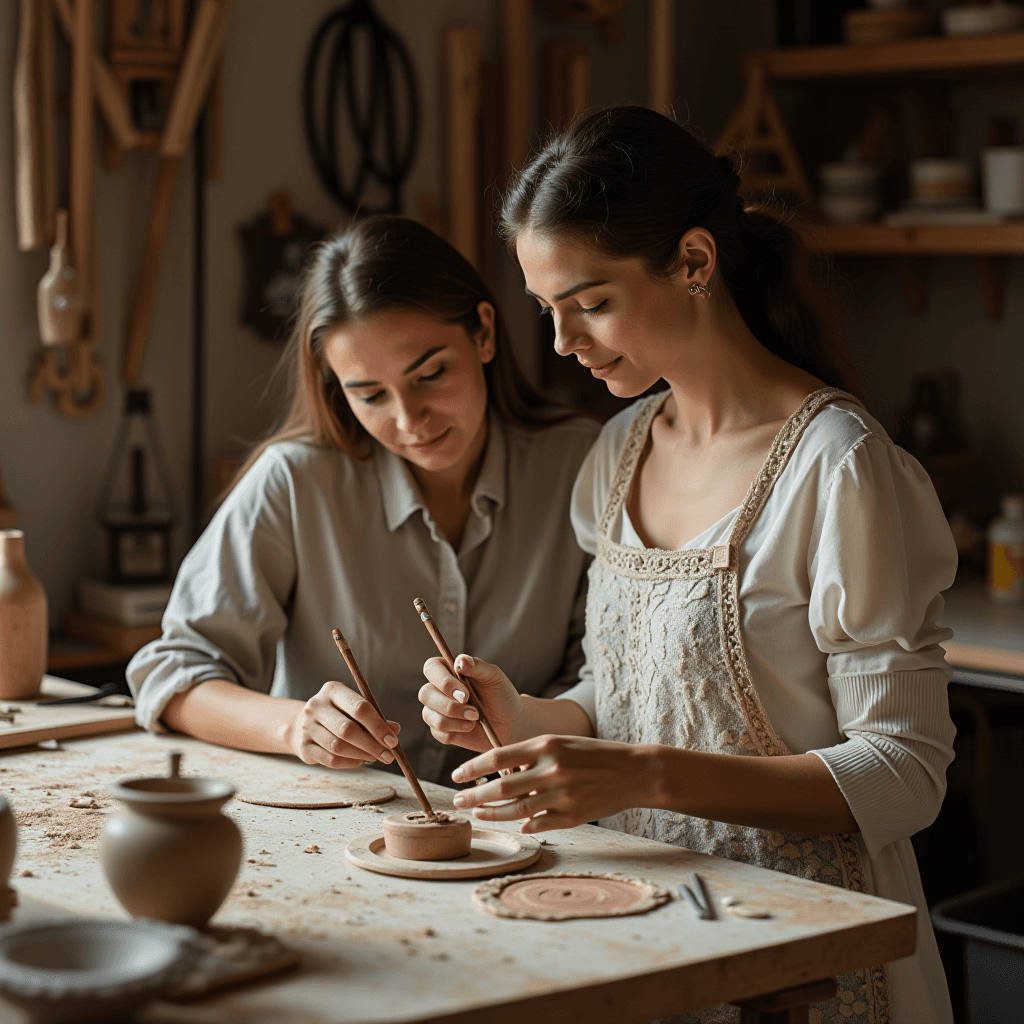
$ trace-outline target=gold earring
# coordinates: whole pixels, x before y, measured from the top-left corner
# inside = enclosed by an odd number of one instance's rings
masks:
[[[709,289],[704,285],[695,282],[690,285],[689,290],[690,294],[695,296],[701,294],[708,298],[712,297]]]

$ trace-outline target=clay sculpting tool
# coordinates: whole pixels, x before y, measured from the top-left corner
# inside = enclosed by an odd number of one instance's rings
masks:
[[[697,919],[702,920],[715,920],[714,908],[703,879],[695,872],[690,874],[690,884],[681,883],[679,887],[680,894],[688,905]]]
[[[340,630],[334,629],[332,633],[335,642],[353,678],[360,693],[371,705],[380,716],[385,717],[362,673],[350,648]],[[408,759],[399,742],[391,749],[429,822],[437,820],[437,816],[424,792]]]

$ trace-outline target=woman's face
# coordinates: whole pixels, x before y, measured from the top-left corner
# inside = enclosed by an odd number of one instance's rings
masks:
[[[631,397],[642,393],[670,371],[682,354],[681,341],[694,331],[697,316],[704,313],[685,289],[689,282],[682,273],[665,282],[653,280],[639,259],[612,259],[580,244],[527,232],[517,238],[517,255],[526,280],[527,292],[538,300],[543,314],[553,317],[556,353],[564,356],[573,355],[616,396]]]
[[[419,313],[395,310],[334,328],[324,339],[324,354],[359,422],[383,446],[426,472],[446,472],[475,457],[486,431],[487,390],[482,366],[495,357],[495,309],[484,301],[477,306],[482,326],[473,339],[461,325],[446,323]]]

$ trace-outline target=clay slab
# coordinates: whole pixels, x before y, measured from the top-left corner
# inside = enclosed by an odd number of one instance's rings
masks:
[[[240,793],[237,798],[242,802],[262,806],[301,809],[319,809],[349,807],[355,804],[375,805],[385,803],[395,798],[396,790],[387,783],[353,777],[346,772],[340,771],[329,777],[309,774],[290,779],[268,790],[251,786]]]
[[[671,896],[667,890],[646,880],[628,877],[621,874],[555,873],[542,875],[516,876],[484,883],[473,892],[473,902],[485,912],[504,917],[553,921],[581,918],[619,917],[645,913],[668,902]]]

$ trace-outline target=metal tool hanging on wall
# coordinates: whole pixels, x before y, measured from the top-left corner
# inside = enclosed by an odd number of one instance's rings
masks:
[[[179,165],[209,92],[217,96],[225,27],[231,0],[197,0],[187,43],[184,38],[185,0],[108,0],[108,61],[95,48],[96,0],[21,0],[21,22],[14,88],[17,187],[18,246],[25,252],[52,244],[50,268],[40,283],[38,298],[40,338],[44,347],[31,376],[28,397],[37,404],[46,390],[54,391],[56,409],[69,418],[82,418],[98,410],[106,396],[106,378],[94,351],[101,335],[99,282],[94,202],[94,104],[106,126],[105,153],[107,166],[117,165],[123,152],[157,150],[161,157],[158,182],[150,214],[141,272],[132,307],[123,374],[129,384],[137,379],[170,220],[170,205]],[[53,24],[56,15],[72,55],[69,78],[66,209],[58,210],[59,177],[57,135],[58,125]],[[153,119],[162,119],[162,128],[156,132]]]
[[[369,0],[353,0],[348,6],[335,10],[319,25],[310,47],[305,68],[303,98],[306,135],[317,173],[325,187],[349,213],[396,213],[402,210],[401,187],[413,164],[419,135],[419,102],[415,73],[410,54],[399,36],[378,17]],[[354,148],[357,155],[354,167],[342,168],[341,151]],[[385,201],[376,203],[366,194],[374,183],[387,195]],[[347,125],[347,136],[339,137],[340,123]],[[358,80],[361,72],[367,75],[364,81]]]

